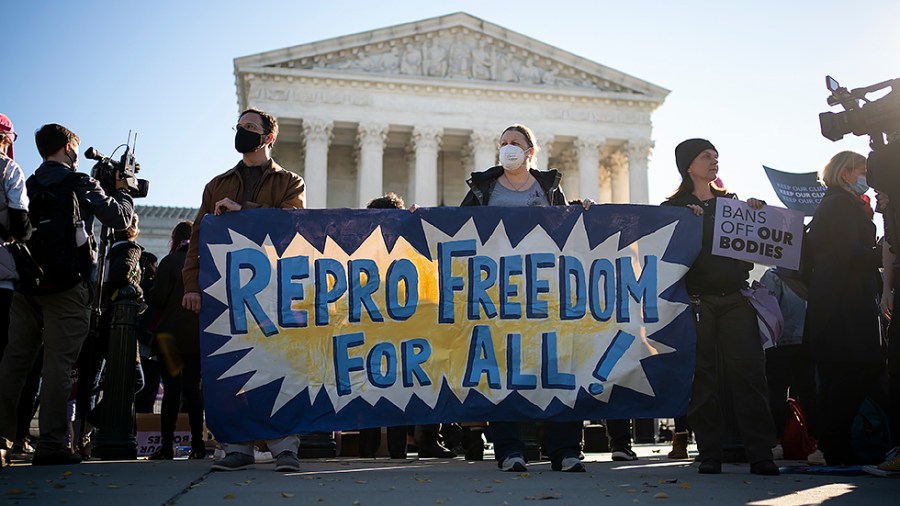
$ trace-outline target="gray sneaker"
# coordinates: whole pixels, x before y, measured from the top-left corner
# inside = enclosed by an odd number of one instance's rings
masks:
[[[255,461],[253,456],[237,452],[231,452],[220,460],[215,461],[211,467],[212,471],[234,471],[251,469],[255,469]]]
[[[551,469],[555,471],[570,472],[585,472],[586,470],[584,465],[578,457],[565,457],[558,465],[554,464],[551,465]]]
[[[518,454],[514,454],[505,458],[500,466],[502,471],[507,472],[527,472],[527,467],[524,458]]]
[[[297,454],[289,450],[285,450],[277,455],[275,462],[275,471],[282,472],[296,472],[300,470],[300,463]]]

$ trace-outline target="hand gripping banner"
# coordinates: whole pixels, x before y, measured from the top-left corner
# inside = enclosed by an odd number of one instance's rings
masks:
[[[519,208],[437,208],[416,210],[251,210],[204,217],[201,228],[200,281],[202,289],[201,338],[203,385],[208,425],[220,441],[235,442],[308,432],[436,422],[544,419],[563,420],[679,416],[686,411],[694,365],[695,333],[693,314],[682,280],[700,250],[700,220],[683,208],[628,205],[594,205],[587,212],[579,206]]]

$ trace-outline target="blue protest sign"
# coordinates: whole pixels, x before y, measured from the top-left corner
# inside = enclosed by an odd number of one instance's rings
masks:
[[[801,212],[806,216],[812,216],[819,203],[824,196],[826,189],[819,183],[817,172],[797,173],[789,173],[763,166],[770,181],[778,197],[787,208]]]

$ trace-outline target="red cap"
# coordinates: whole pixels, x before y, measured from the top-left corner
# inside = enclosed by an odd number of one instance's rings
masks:
[[[9,132],[14,133],[14,129],[13,124],[9,118],[5,114],[0,113],[0,132]],[[7,149],[6,155],[13,160],[13,143],[11,142]]]

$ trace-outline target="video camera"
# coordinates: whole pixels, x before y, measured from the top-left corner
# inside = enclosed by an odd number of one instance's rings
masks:
[[[113,194],[116,190],[116,181],[117,177],[126,181],[129,194],[134,198],[143,198],[148,195],[149,187],[149,181],[145,179],[139,179],[135,176],[140,170],[140,164],[136,162],[132,147],[130,146],[131,136],[129,131],[129,142],[125,144],[125,151],[117,162],[90,146],[84,154],[88,158],[97,161],[92,169],[91,176],[96,179],[107,194]]]
[[[826,86],[831,93],[827,100],[829,106],[840,105],[846,110],[838,113],[824,112],[819,114],[822,135],[833,141],[841,140],[845,134],[850,133],[858,136],[865,135],[870,136],[870,152],[867,162],[867,181],[869,185],[886,194],[893,200],[900,202],[900,78],[886,81],[866,87],[849,90],[843,87],[831,76],[826,76]],[[866,95],[890,87],[891,92],[873,101],[867,100]],[[896,243],[900,245],[900,235]]]
[[[884,134],[893,140],[900,132],[900,78],[886,81],[871,86],[850,90],[841,86],[832,76],[826,76],[826,87],[831,93],[827,100],[828,106],[841,105],[845,110],[839,113],[825,112],[819,114],[821,131],[823,136],[833,141],[841,140],[847,132],[858,136],[868,135],[872,138],[873,148],[884,145]],[[891,92],[880,98],[873,101],[867,100],[866,95],[887,88],[891,87]]]

